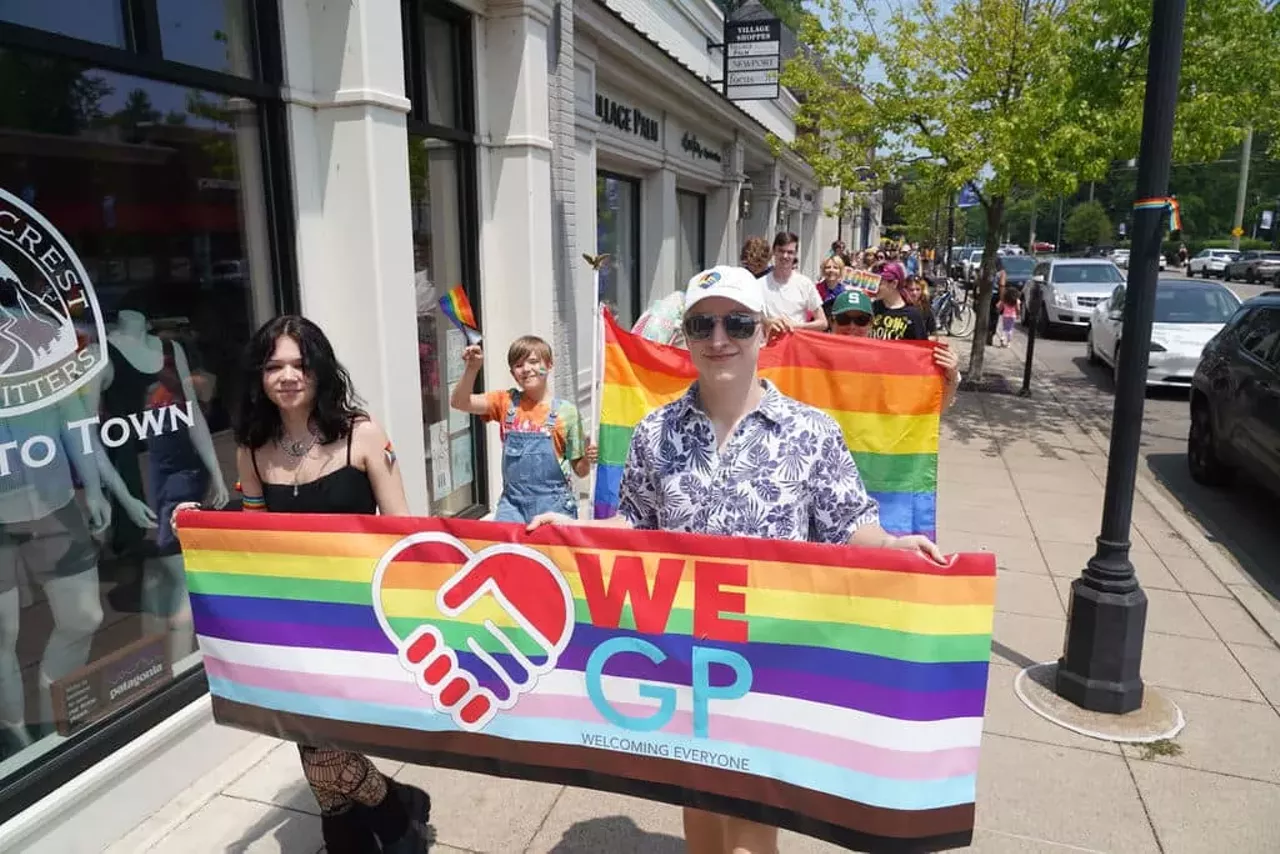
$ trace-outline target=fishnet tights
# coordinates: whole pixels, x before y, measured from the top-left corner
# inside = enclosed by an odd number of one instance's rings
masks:
[[[353,752],[299,745],[299,752],[304,773],[323,814],[334,814],[344,812],[357,803],[372,807],[382,803],[388,792],[387,780],[365,756]]]

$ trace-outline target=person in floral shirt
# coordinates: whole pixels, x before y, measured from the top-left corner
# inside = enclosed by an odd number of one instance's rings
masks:
[[[937,546],[923,536],[892,537],[880,525],[878,503],[867,493],[837,423],[823,412],[785,396],[773,384],[757,376],[757,360],[765,341],[764,320],[765,298],[760,280],[743,268],[720,266],[694,276],[687,287],[683,328],[699,378],[684,396],[646,416],[634,431],[620,486],[619,516],[587,524],[913,550],[939,563],[945,562]],[[696,854],[776,854],[778,829],[750,821],[685,807],[684,824],[687,849]],[[529,524],[530,531],[547,523],[575,523],[567,515],[543,514]]]

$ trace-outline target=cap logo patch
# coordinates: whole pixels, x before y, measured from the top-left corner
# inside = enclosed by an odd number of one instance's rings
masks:
[[[721,273],[718,271],[710,271],[705,273],[697,280],[696,285],[700,288],[705,289],[712,286],[721,280]]]

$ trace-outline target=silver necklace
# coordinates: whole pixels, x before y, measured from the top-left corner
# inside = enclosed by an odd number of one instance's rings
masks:
[[[285,455],[297,461],[293,469],[293,496],[297,497],[299,490],[299,481],[305,460],[317,443],[319,439],[315,432],[309,432],[308,437],[302,440],[286,440],[283,436],[276,441],[278,445]]]

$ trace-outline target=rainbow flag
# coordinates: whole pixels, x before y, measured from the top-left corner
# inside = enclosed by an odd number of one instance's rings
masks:
[[[475,344],[482,343],[478,324],[468,297],[462,285],[458,284],[453,287],[438,301],[443,313],[466,335],[469,344]]]
[[[937,454],[943,383],[941,373],[933,362],[932,345],[922,342],[892,342],[845,338],[821,333],[801,332],[786,336],[761,351],[759,372],[787,395],[827,412],[840,424],[868,491],[879,501],[882,525],[892,534],[936,535]],[[686,351],[649,342],[620,329],[606,312],[605,327],[604,377],[600,397],[599,461],[594,499],[595,518],[609,518],[617,512],[621,476],[634,428],[644,416],[683,394],[697,375]]]
[[[967,845],[971,836],[995,594],[995,562],[991,554],[958,555],[944,568],[912,553],[804,543],[583,527],[545,527],[529,536],[521,526],[453,519],[187,511],[178,520],[193,613],[217,722],[320,746],[338,746],[401,760],[615,791],[767,821],[862,851],[929,850]]]

